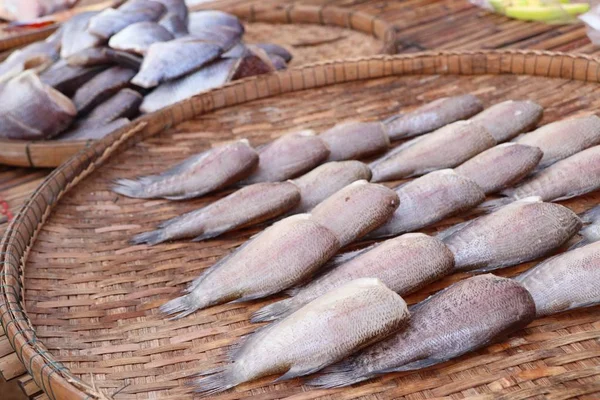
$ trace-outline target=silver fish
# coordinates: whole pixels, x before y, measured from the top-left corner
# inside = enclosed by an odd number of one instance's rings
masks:
[[[399,187],[396,191],[400,199],[400,205],[392,217],[378,229],[369,234],[367,238],[376,238],[392,236],[421,229],[440,221],[445,218],[471,209],[485,200],[485,195],[481,188],[473,181],[456,173],[451,169],[432,172]]]
[[[532,132],[521,136],[516,139],[516,143],[539,147],[543,153],[543,157],[538,168],[543,168],[579,152],[592,146],[600,144],[600,118],[595,115],[569,119],[555,122],[541,127]]]
[[[178,317],[183,317],[208,306],[234,301],[247,301],[269,296],[286,289],[306,279],[310,276],[339,250],[340,244],[334,233],[311,218],[309,214],[299,214],[279,221],[206,270],[188,287],[186,295],[172,300],[161,306],[161,311],[168,314],[178,313]]]
[[[60,60],[44,72],[40,74],[40,78],[44,83],[53,87],[62,93],[68,95],[72,95],[76,90],[105,69],[104,66],[87,67],[71,66],[64,60]]]
[[[544,201],[558,201],[567,199],[591,192],[600,188],[600,146],[595,146],[582,151],[556,163],[542,170],[515,188],[504,190],[502,193],[516,199],[532,196],[539,196]]]
[[[239,37],[244,33],[244,27],[237,17],[231,14],[217,10],[207,10],[191,13],[189,15],[189,20],[188,27],[189,31],[193,36],[198,31],[230,30],[231,31],[236,32]]]
[[[530,197],[509,204],[488,215],[483,216],[452,228],[444,234],[444,242],[453,253],[455,257],[455,269],[461,271],[482,270],[487,271],[530,261],[548,254],[563,245],[581,229],[582,223],[579,217],[566,207],[552,203],[544,203],[537,197]]]
[[[347,359],[326,369],[323,375],[310,381],[309,385],[324,388],[340,387],[363,381],[378,375],[391,372],[420,369],[446,361],[482,347],[524,327],[535,318],[535,304],[528,291],[518,283],[513,280],[488,274],[473,277],[459,282],[432,296],[411,309],[411,319],[407,328]]]
[[[166,8],[166,14],[174,15],[187,25],[188,23],[188,8],[186,4],[185,0],[154,0],[163,4]]]
[[[271,54],[269,53],[268,55],[272,64],[277,71],[286,69],[287,65],[284,59],[277,55]]]
[[[300,200],[300,192],[297,186],[290,182],[266,182],[247,186],[227,196],[204,207],[166,221],[159,225],[159,229],[137,235],[131,241],[136,244],[145,243],[152,245],[171,240],[193,237],[195,242],[215,237],[229,231],[263,222],[284,213],[294,207]]]
[[[187,37],[164,42],[156,42],[150,45],[148,49],[140,70],[138,74],[132,79],[132,83],[144,88],[150,88],[158,86],[162,82],[173,80],[196,70],[219,57],[223,51],[217,44],[209,43]]]
[[[531,101],[516,101],[510,100],[493,105],[470,119],[485,127],[498,143],[510,140],[522,133],[534,128],[541,119],[543,114],[543,108],[539,105]]]
[[[179,16],[172,13],[168,13],[164,16],[163,16],[159,22],[159,24],[169,31],[175,38],[186,36],[189,34],[187,22],[181,20]]]
[[[120,90],[128,86],[130,79],[135,75],[135,71],[130,69],[116,66],[108,69],[100,73],[80,87],[75,93],[73,97],[73,101],[80,116],[86,114],[96,106],[109,98]]]
[[[85,12],[76,15],[71,18],[62,25],[61,58],[65,59],[83,50],[100,46],[105,40],[88,32],[87,29],[91,19],[97,16],[100,12]]]
[[[130,120],[126,118],[120,118],[104,124],[96,126],[85,124],[75,123],[70,129],[65,132],[60,134],[56,139],[62,141],[87,140],[98,140],[126,126],[130,123]]]
[[[411,112],[394,116],[384,121],[391,141],[417,136],[432,131],[433,131],[453,122],[471,117],[483,110],[483,104],[478,98],[470,94],[441,98],[418,108]]]
[[[247,140],[243,139],[232,143],[219,146],[191,157],[167,171],[160,174],[142,177],[134,180],[128,179],[118,179],[113,189],[117,193],[130,197],[139,198],[165,198],[175,200],[187,199],[200,196],[225,187],[248,175],[256,166],[258,162],[258,154],[249,144]]]
[[[594,243],[575,249],[551,258],[539,264],[515,278],[519,282],[531,293],[536,305],[537,316],[541,317],[577,308],[592,306],[600,303],[600,243]]]
[[[390,143],[388,136],[383,125],[379,122],[346,122],[337,125],[319,135],[325,142],[330,150],[328,161],[339,161],[344,160],[366,158],[383,153],[388,150]]]
[[[98,37],[106,40],[128,26],[134,23],[148,21],[154,22],[159,20],[166,11],[165,6],[157,1],[147,0],[132,0],[127,2],[118,9],[108,8],[91,18],[87,28],[88,32]]]
[[[487,149],[496,145],[496,141],[486,130],[476,123],[465,121],[459,121],[443,127],[430,134],[419,137],[405,143],[374,162],[370,165],[373,172],[373,182],[381,182],[421,175],[436,170],[454,167]]]
[[[126,52],[116,50],[105,47],[96,47],[83,50],[67,58],[66,61],[70,66],[87,66],[85,67],[96,66],[117,65],[135,70],[139,70],[142,62],[142,58]]]
[[[142,100],[142,96],[137,92],[131,89],[122,89],[110,98],[92,110],[92,112],[83,120],[79,122],[87,127],[98,127],[121,118],[135,118],[138,114],[139,106]]]
[[[329,154],[329,150],[324,142],[310,130],[289,133],[279,138],[263,147],[259,150],[260,161],[258,167],[243,183],[248,184],[262,182],[275,182],[282,181],[296,177],[312,169],[326,160]]]
[[[290,51],[289,51],[284,47],[276,44],[270,43],[258,43],[254,45],[262,49],[270,55],[275,55],[283,59],[287,64],[291,61],[293,57]]]
[[[409,294],[442,277],[451,273],[454,263],[453,255],[439,239],[420,233],[410,233],[391,239],[359,251],[343,254],[335,258],[332,264],[334,268],[330,271],[303,286],[287,291],[293,297],[268,305],[253,314],[252,322],[260,322],[269,321],[285,317],[326,292],[355,279],[370,277],[380,279],[385,286],[402,296]]]
[[[312,219],[326,227],[336,235],[340,244],[344,246],[352,242],[379,227],[390,218],[398,207],[400,202],[398,195],[392,190],[382,185],[369,183],[363,180],[354,182],[332,195],[311,210]]]
[[[40,72],[50,67],[59,56],[58,52],[58,48],[54,43],[50,43],[46,41],[39,41],[31,44],[23,48],[13,51],[4,61],[0,63],[0,84],[9,80],[15,77],[26,70],[32,70],[35,72]]]
[[[518,182],[535,169],[543,155],[542,151],[537,147],[514,143],[511,142],[498,145],[483,152],[468,160],[454,169],[456,173],[469,178],[478,184],[483,190],[487,194],[495,193]]]
[[[195,381],[196,391],[211,395],[228,389],[241,383],[272,374],[283,374],[276,381],[286,380],[313,373],[335,362],[368,345],[376,342],[405,326],[410,316],[404,300],[376,279],[364,278],[350,282],[325,294],[286,318],[259,330],[247,339],[231,358],[231,362],[223,367],[203,374],[213,374]]]
[[[110,47],[117,50],[126,51],[142,55],[146,54],[149,48],[153,43],[169,41],[174,39],[174,36],[164,27],[155,22],[150,22],[139,22],[128,26],[110,38],[108,43]]]
[[[43,83],[33,71],[26,71],[4,84],[0,89],[0,136],[9,139],[34,140],[51,138],[67,128],[73,121],[77,113],[76,109],[71,100],[50,86]]]

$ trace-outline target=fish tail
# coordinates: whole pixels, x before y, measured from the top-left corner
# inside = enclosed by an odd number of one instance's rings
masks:
[[[580,231],[581,239],[569,247],[569,251],[570,250],[585,246],[595,242],[600,241],[600,206],[596,206],[591,209],[579,215],[580,218],[585,225]]]
[[[128,197],[137,198],[148,198],[148,195],[145,190],[145,185],[143,180],[122,179],[118,179],[113,186],[112,190],[117,193]]]
[[[514,201],[514,199],[510,197],[503,197],[501,198],[488,200],[478,205],[474,210],[477,213],[491,213],[508,204]]]
[[[193,390],[203,396],[211,396],[229,389],[237,385],[234,379],[232,367],[228,365],[228,366],[213,369],[200,374],[202,377],[195,379],[192,384]]]
[[[142,244],[155,245],[164,242],[170,238],[167,238],[163,229],[158,229],[153,231],[141,233],[136,235],[131,239],[131,243],[136,244]]]
[[[356,371],[350,365],[345,362],[341,362],[325,368],[320,375],[314,378],[310,379],[307,383],[308,386],[317,387],[321,389],[338,388],[348,386],[368,379],[372,376],[363,376],[357,375]]]
[[[286,316],[292,311],[293,303],[293,298],[283,300],[279,301],[266,306],[253,313],[251,319],[252,323],[264,322],[276,320]]]
[[[178,319],[182,318],[191,314],[202,307],[196,296],[192,293],[176,298],[160,306],[160,311],[166,314],[171,315],[176,314],[171,319]]]

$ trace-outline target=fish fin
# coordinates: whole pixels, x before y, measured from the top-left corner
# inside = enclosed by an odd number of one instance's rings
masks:
[[[462,229],[474,221],[475,220],[470,220],[464,222],[458,223],[443,230],[434,235],[436,236],[435,237],[443,241],[444,240],[453,234]]]
[[[291,308],[293,304],[293,298],[289,298],[268,305],[263,307],[252,314],[251,318],[251,322],[254,323],[272,321],[288,315]]]
[[[298,377],[312,374],[322,369],[325,366],[321,365],[314,367],[306,367],[294,365],[284,374],[275,380],[274,382],[279,382],[296,378]]]
[[[207,372],[205,376],[196,379],[192,384],[195,392],[201,394],[201,396],[211,396],[229,389],[236,386],[230,365],[223,367],[214,369]],[[208,373],[213,373],[209,375]]]
[[[514,201],[514,199],[510,197],[503,197],[501,198],[488,200],[480,204],[474,208],[474,212],[479,213],[491,213]]]
[[[396,372],[408,371],[412,370],[421,369],[444,362],[450,358],[438,359],[440,358],[429,357],[431,358],[427,358],[419,360],[397,367],[380,370],[377,371],[377,374],[382,374]]]
[[[307,383],[308,386],[317,387],[323,389],[336,388],[348,386],[372,378],[375,374],[364,375],[362,376],[356,374],[356,372],[347,361],[343,361],[328,367],[318,376],[309,380]]]
[[[204,188],[205,189],[200,190],[190,193],[186,193],[178,195],[170,196],[164,196],[165,199],[174,201],[191,199],[202,196],[212,191],[212,189],[208,189]]]
[[[148,198],[148,195],[144,191],[146,182],[141,179],[117,179],[113,184],[112,191],[127,197],[136,198]]]
[[[187,316],[191,314],[200,308],[191,294],[188,294],[171,300],[159,307],[160,311],[166,314],[170,315],[177,314],[170,319],[179,319]]]
[[[168,238],[164,237],[164,233],[163,229],[157,229],[157,230],[141,233],[134,236],[130,241],[131,243],[136,244],[146,244],[152,246],[164,242],[168,240]]]

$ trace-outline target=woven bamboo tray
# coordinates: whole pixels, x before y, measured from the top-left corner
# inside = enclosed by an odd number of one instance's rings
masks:
[[[134,124],[93,144],[56,169],[32,195],[10,226],[0,246],[0,261],[3,268],[0,287],[0,319],[15,353],[1,358],[2,370],[22,374],[24,365],[34,381],[24,378],[23,385],[38,385],[49,399],[187,399],[184,389],[187,378],[196,372],[214,366],[222,357],[226,347],[257,327],[248,322],[250,313],[274,299],[212,307],[178,321],[168,321],[156,308],[175,295],[202,270],[257,231],[250,229],[203,243],[177,242],[150,247],[127,244],[132,234],[152,228],[157,222],[214,200],[217,196],[186,202],[151,201],[121,198],[108,189],[114,178],[157,172],[195,152],[234,138],[247,137],[255,144],[265,143],[289,129],[312,128],[320,131],[348,118],[379,119],[446,95],[473,92],[488,105],[507,99],[533,99],[546,108],[543,124],[582,112],[596,112],[600,103],[600,61],[589,57],[537,51],[508,51],[445,52],[373,57],[344,61],[332,61],[235,82],[142,118]],[[523,330],[497,344],[426,370],[388,375],[354,387],[325,391],[308,391],[300,379],[271,385],[267,378],[241,386],[216,398],[232,400],[251,397],[259,399],[449,398],[556,399],[577,398],[597,399],[600,392],[600,308],[590,308],[537,320]],[[406,298],[411,304],[465,276],[458,273]],[[578,212],[599,203],[600,194],[594,193],[564,203]],[[510,277],[530,267],[531,263],[497,272]],[[462,220],[456,218],[439,224],[437,229]]]
[[[394,53],[394,28],[380,19],[364,13],[333,7],[292,5],[288,6],[270,6],[244,5],[235,7],[227,7],[228,11],[247,21],[246,26],[247,31],[244,37],[249,43],[269,41],[278,43],[293,49],[293,59],[290,65],[297,66],[324,60]],[[0,164],[29,167],[55,167],[90,143],[82,140],[61,142],[57,141],[36,142],[12,140],[0,140]]]

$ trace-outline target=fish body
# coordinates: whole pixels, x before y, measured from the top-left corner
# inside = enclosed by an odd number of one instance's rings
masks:
[[[60,60],[51,67],[39,75],[42,81],[42,82],[53,87],[62,93],[68,95],[72,94],[80,87],[105,69],[104,66],[87,67],[71,66],[64,60]]]
[[[236,33],[240,38],[244,31],[244,27],[238,18],[231,14],[217,10],[205,10],[203,11],[194,12],[189,14],[189,20],[188,27],[190,34],[194,35],[198,31],[203,31],[228,30]]]
[[[41,72],[45,70],[53,64],[55,60],[59,58],[58,50],[55,44],[44,41],[33,43],[23,48],[13,51],[4,61],[0,63],[0,84],[13,78],[25,71],[30,69],[36,72]]]
[[[287,65],[293,58],[293,56],[287,49],[282,46],[276,44],[270,43],[258,43],[254,45],[262,49],[270,55],[275,55],[283,59]]]
[[[457,174],[464,176],[472,180],[480,186],[486,194],[494,193],[514,184],[522,179],[535,169],[543,155],[542,151],[537,147],[522,144],[512,143],[503,143],[485,151],[468,160],[454,169]]]
[[[80,115],[86,114],[99,104],[103,102],[122,89],[128,86],[130,79],[135,75],[135,71],[124,67],[114,66],[98,74],[79,88],[75,93],[73,97],[73,101]]]
[[[536,305],[537,316],[541,317],[577,308],[591,306],[600,303],[600,243],[596,242],[564,253],[544,261],[515,278],[520,283],[531,293]]]
[[[345,360],[326,369],[323,375],[310,381],[309,385],[326,388],[347,386],[384,373],[419,369],[446,361],[484,346],[524,327],[535,318],[535,304],[529,292],[521,285],[513,280],[486,274],[460,281],[420,303],[411,309],[411,319],[407,328],[382,341],[371,346]]]
[[[97,127],[114,121],[121,118],[126,118],[130,119],[135,117],[138,113],[139,106],[142,100],[142,96],[137,92],[131,89],[126,88],[121,90],[107,100],[103,103],[94,108],[86,118],[80,122],[87,127]]]
[[[539,105],[531,101],[516,101],[510,100],[493,105],[475,116],[471,120],[481,125],[493,136],[497,143],[501,143],[512,139],[521,133],[525,132],[535,127],[541,119],[543,115],[543,108]]]
[[[88,32],[102,39],[107,40],[112,36],[134,23],[147,21],[154,22],[158,21],[166,11],[166,7],[159,2],[150,0],[130,0],[117,9],[108,8],[91,18],[87,27]]]
[[[168,13],[160,19],[159,24],[169,31],[175,38],[178,38],[186,36],[189,34],[187,22],[181,20],[179,16],[172,13]]]
[[[284,59],[277,55],[268,53],[268,55],[272,64],[277,71],[286,69],[287,65]]]
[[[343,285],[355,279],[370,277],[379,279],[387,287],[402,296],[409,294],[450,273],[454,265],[453,255],[439,239],[420,233],[410,233],[382,242],[365,249],[345,254],[334,258],[332,270],[301,287],[289,291],[293,297],[272,304],[262,308],[253,315],[252,322],[260,322],[283,318],[327,292]]]
[[[247,184],[262,182],[276,182],[294,178],[312,169],[326,160],[329,154],[329,150],[324,141],[311,130],[288,133],[263,147],[259,150],[259,163],[257,169],[242,183]]]
[[[459,121],[442,127],[430,134],[413,139],[394,149],[383,157],[375,161],[370,165],[373,172],[373,182],[379,182],[388,181],[416,176],[440,169],[451,168],[456,166],[496,144],[495,140],[486,130],[476,123],[465,121]]]
[[[380,226],[390,218],[398,207],[400,202],[398,195],[392,190],[382,185],[369,183],[363,180],[352,183],[332,195],[312,209],[311,213],[312,219],[320,223],[334,233],[343,247]]]
[[[56,139],[62,141],[85,140],[98,140],[126,126],[130,123],[130,120],[126,118],[120,118],[104,124],[95,126],[83,123],[76,123],[66,131],[60,134]]]
[[[100,46],[105,40],[88,32],[87,28],[92,18],[96,17],[100,12],[83,12],[72,17],[62,25],[61,54],[60,52],[61,58],[65,59],[84,50]]]
[[[189,16],[188,8],[184,0],[154,0],[163,4],[166,9],[166,14],[170,14],[176,16],[180,20],[187,25],[188,23],[188,14]]]
[[[600,118],[595,115],[564,120],[545,125],[535,130],[516,139],[517,143],[538,147],[544,154],[538,167],[543,168],[588,148],[600,144]]]
[[[157,230],[140,234],[133,238],[135,244],[144,243],[152,245],[170,240],[192,237],[196,241],[212,238],[235,229],[260,223],[282,214],[294,207],[301,200],[300,192],[297,186],[291,182],[266,182],[247,186],[227,196],[204,207],[169,220],[161,224]]]
[[[214,374],[195,381],[196,390],[207,395],[215,394],[244,382],[272,374],[284,374],[277,381],[284,380],[313,373],[332,363],[340,360],[363,347],[382,339],[391,333],[405,326],[410,316],[404,300],[376,279],[363,277],[328,292],[283,320],[261,329],[249,337],[232,356],[232,362],[219,370]]]
[[[388,136],[383,125],[379,122],[347,122],[337,125],[319,135],[325,141],[330,150],[328,161],[337,161],[366,158],[380,154],[388,150],[390,144]]]
[[[43,83],[33,71],[26,71],[4,84],[0,89],[0,136],[9,139],[34,140],[51,138],[66,129],[72,122],[76,116],[77,112],[75,107],[71,100],[52,87]]]
[[[286,289],[308,278],[341,248],[335,234],[314,220],[308,214],[300,214],[283,219],[265,230],[208,269],[187,288],[188,294],[170,301],[162,306],[161,310],[168,314],[179,313],[179,317],[186,316],[197,310],[213,305],[234,301],[246,301],[265,297]]]
[[[108,43],[111,48],[118,50],[131,52],[137,54],[144,55],[153,43],[169,41],[175,37],[163,26],[155,22],[150,22],[146,21],[129,25],[118,33],[111,37]]]
[[[518,264],[535,259],[548,254],[564,244],[579,231],[582,226],[580,218],[569,209],[558,204],[541,202],[538,198],[532,197],[511,203],[490,214],[474,219],[459,227],[442,240],[455,255],[455,268],[460,271],[483,270],[490,270]]]
[[[142,58],[126,52],[113,49],[106,47],[95,47],[93,48],[85,49],[67,58],[66,61],[70,66],[87,66],[85,67],[98,66],[117,65],[135,70],[139,69],[142,62]]]
[[[135,180],[119,179],[113,189],[117,193],[130,197],[139,198],[165,198],[175,200],[187,199],[200,196],[225,187],[236,182],[249,174],[258,163],[258,155],[246,139],[213,148],[189,158],[167,171],[157,175],[142,177]]]
[[[379,228],[373,231],[367,238],[374,238],[387,237],[418,230],[440,221],[445,218],[471,209],[485,200],[485,195],[481,188],[473,181],[456,173],[451,170],[447,169],[432,172],[405,184],[396,189],[400,201],[400,205],[389,220]]]
[[[441,98],[420,107],[411,112],[393,117],[384,122],[388,131],[389,137],[392,141],[416,136],[433,131],[451,123],[468,118],[478,113],[483,109],[483,105],[478,98],[469,94],[456,96]]]

